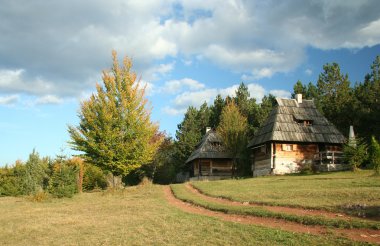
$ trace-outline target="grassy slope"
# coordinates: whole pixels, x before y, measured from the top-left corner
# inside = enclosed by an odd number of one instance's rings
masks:
[[[158,186],[148,185],[143,187],[126,189],[126,191],[113,194],[105,193],[95,193],[78,195],[71,199],[52,200],[48,202],[38,203],[31,202],[23,198],[0,198],[0,245],[137,245],[186,245],[190,244],[205,245],[301,245],[309,244],[314,245],[335,245],[350,244],[346,240],[312,236],[304,234],[291,233],[254,226],[221,221],[217,219],[185,213],[169,205],[163,196],[162,187]]]
[[[241,205],[242,206],[235,206],[217,203],[212,201],[208,201],[199,196],[196,195],[188,190],[185,186],[181,184],[171,185],[174,194],[177,198],[182,200],[193,204],[199,206],[212,210],[227,213],[233,214],[250,215],[261,217],[266,217],[273,218],[282,219],[307,225],[320,225],[329,227],[344,228],[357,228],[380,229],[380,223],[369,221],[365,221],[358,219],[353,219],[349,221],[340,219],[338,218],[332,219],[319,216],[311,216],[291,214],[280,213],[276,212],[272,212],[262,208],[253,207]]]
[[[273,205],[278,205],[295,206],[309,208],[315,208],[336,211],[348,210],[346,208],[357,204],[375,208],[376,210],[380,209],[380,177],[372,177],[372,172],[368,171],[361,171],[356,173],[349,172],[327,173],[317,175],[301,176],[272,176],[239,180],[231,180],[208,182],[193,182],[193,185],[209,195],[223,197],[238,201],[250,201]]]

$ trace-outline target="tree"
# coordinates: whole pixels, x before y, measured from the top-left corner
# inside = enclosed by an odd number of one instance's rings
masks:
[[[366,161],[367,157],[367,149],[368,149],[367,145],[362,139],[358,138],[351,140],[346,144],[343,146],[343,150],[345,159],[348,163],[350,166],[352,171],[355,171]]]
[[[204,102],[200,107],[197,114],[198,129],[200,130],[202,135],[204,135],[206,132],[206,127],[209,127],[210,125],[210,120],[211,112],[206,102]]]
[[[327,64],[323,66],[323,72],[319,76],[317,84],[318,92],[320,96],[319,101],[322,111],[328,120],[330,120],[341,132],[348,131],[349,126],[353,124],[355,120],[355,116],[351,113],[352,111],[353,97],[352,89],[350,87],[350,82],[347,74],[345,75],[341,74],[340,67],[336,62],[331,64]]]
[[[34,194],[43,190],[44,188],[44,182],[46,178],[47,180],[47,172],[48,166],[47,162],[43,162],[40,158],[38,152],[37,152],[33,149],[32,153],[30,154],[28,159],[25,165],[25,175],[23,178],[23,182],[24,190],[25,194]]]
[[[267,95],[269,96],[264,96],[260,105],[261,106],[257,108],[256,117],[256,119],[254,125],[256,128],[257,129],[262,126],[268,117],[273,108],[276,104],[276,98],[271,94]]]
[[[247,134],[246,136],[248,126],[247,122],[247,118],[243,116],[240,112],[238,108],[232,100],[231,102],[227,102],[227,104],[224,108],[221,115],[221,120],[219,125],[217,129],[218,134],[221,136],[224,145],[227,151],[230,152],[233,157],[233,175],[235,175],[235,171],[237,164],[237,160],[242,153],[246,149],[247,143]]]
[[[220,116],[225,105],[225,101],[221,96],[219,93],[215,99],[214,98],[214,103],[210,108],[211,113],[210,114],[210,127],[216,128],[219,124],[220,120]]]
[[[59,198],[66,197],[72,197],[77,191],[77,175],[78,171],[75,166],[68,165],[66,160],[62,162],[62,160],[57,159],[53,166],[53,172],[50,180],[49,181],[49,185],[48,189],[51,194],[55,197]]]
[[[199,141],[200,141],[202,136],[199,121],[198,112],[196,108],[190,106],[185,114],[184,120],[177,126],[178,128],[176,132],[176,140],[174,148],[175,148],[174,152],[174,160],[176,164],[176,173],[183,171],[189,171],[185,164],[186,160],[190,155]]]
[[[376,140],[374,136],[372,136],[371,140],[370,157],[371,164],[372,164],[375,175],[380,175],[380,146],[378,142]]]
[[[156,155],[154,160],[154,164],[152,166],[153,168],[151,177],[154,183],[164,184],[168,184],[174,182],[176,173],[175,172],[175,167],[173,159],[174,149],[174,143],[171,137],[165,136],[165,138],[160,147],[159,150]]]
[[[357,103],[354,108],[354,114],[357,119],[357,131],[369,142],[372,135],[379,137],[380,135],[380,69],[380,56],[377,56],[371,67],[372,72],[366,75],[363,83],[357,84],[354,89],[355,91],[355,96],[357,100]]]
[[[255,123],[257,117],[256,113],[258,108],[255,98],[250,98],[250,94],[247,86],[243,83],[241,83],[236,91],[236,96],[234,99],[235,103],[239,110],[242,115],[247,118],[248,122],[248,126],[247,133],[249,137],[253,137],[255,130],[256,130]]]
[[[291,96],[294,100],[296,94],[301,94],[305,97],[307,93],[307,90],[306,85],[305,87],[299,79],[293,87],[293,91],[294,91]]]
[[[119,66],[115,50],[112,54],[113,60],[113,65],[110,71],[103,71],[103,86],[98,84],[96,86],[97,93],[91,96],[88,100],[82,102],[79,114],[80,123],[77,127],[69,126],[68,130],[71,138],[70,143],[73,149],[84,153],[82,156],[86,161],[106,170],[110,171],[113,175],[120,175],[124,176],[141,167],[141,165],[152,161],[155,153],[162,140],[153,138],[159,127],[150,121],[150,111],[147,107],[147,100],[144,98],[145,88],[141,88],[140,81],[136,79],[136,74],[131,70],[132,66],[132,61],[127,57],[123,60],[123,65]]]

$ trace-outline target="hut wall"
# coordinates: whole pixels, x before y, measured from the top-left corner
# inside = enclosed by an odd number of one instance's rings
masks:
[[[257,148],[253,150],[253,164],[252,169],[253,173],[253,177],[261,176],[270,174],[271,172],[271,155],[270,144],[266,144],[268,145],[263,146],[263,148]]]
[[[275,143],[275,152],[274,165],[273,174],[282,174],[299,172],[305,165],[312,165],[314,156],[318,151],[318,145],[314,144],[305,144],[283,143]]]
[[[228,159],[197,159],[193,161],[194,171],[194,176],[231,176],[232,174],[232,161]]]
[[[194,176],[198,176],[199,174],[199,165],[198,160],[195,160],[191,163],[193,164],[194,172]]]
[[[213,159],[212,162],[212,175],[215,176],[231,176],[232,174],[232,161],[227,159]]]

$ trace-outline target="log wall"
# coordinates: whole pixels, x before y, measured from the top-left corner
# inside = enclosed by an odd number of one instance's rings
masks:
[[[260,148],[254,149],[253,152],[253,161],[252,168],[253,176],[255,177],[259,176],[268,175],[271,173],[271,155],[270,144],[266,144],[265,146],[265,152],[263,152],[264,149]]]
[[[274,165],[273,174],[279,174],[294,173],[298,172],[306,165],[312,165],[314,156],[319,150],[317,144],[303,144],[281,143],[275,143],[275,150]],[[291,150],[285,145],[290,145]]]
[[[232,174],[232,161],[227,159],[202,159],[200,160],[198,159],[193,161],[194,172],[194,176],[231,176]]]

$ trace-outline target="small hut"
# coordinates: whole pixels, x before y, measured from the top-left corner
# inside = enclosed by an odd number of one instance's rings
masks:
[[[342,148],[346,140],[344,136],[317,110],[313,100],[302,100],[302,94],[297,94],[295,99],[276,99],[277,104],[271,112],[267,120],[264,124],[258,131],[248,145],[252,152],[252,170],[254,176],[258,176],[272,174],[281,174],[298,172],[308,166],[322,171],[341,170],[348,168],[346,164],[343,163]]]
[[[212,128],[207,128],[206,133],[198,144],[195,149],[190,156],[186,161],[186,165],[191,165],[193,177],[197,179],[219,179],[231,177],[232,173],[232,158],[231,154],[226,151],[224,147],[220,137],[215,130],[210,129]]]

